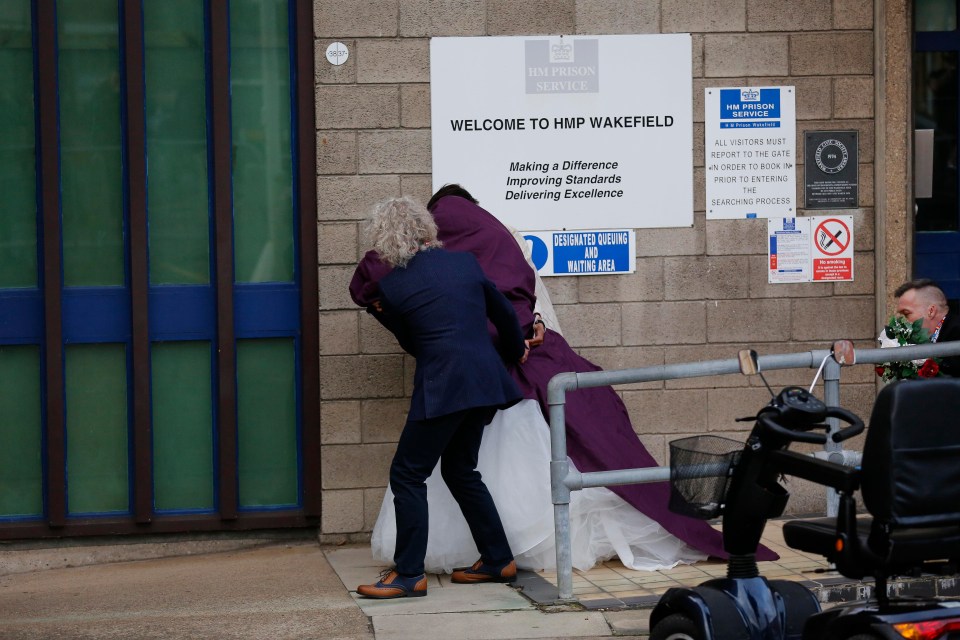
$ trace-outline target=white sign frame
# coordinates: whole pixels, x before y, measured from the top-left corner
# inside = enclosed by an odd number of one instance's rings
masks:
[[[492,213],[513,228],[548,230],[693,227],[693,182],[692,47],[690,34],[596,36],[436,37],[430,42],[433,183],[434,191],[447,183],[460,183]]]
[[[797,209],[795,88],[791,86],[773,87],[708,87],[704,88],[706,219],[795,217]]]
[[[852,215],[824,215],[789,218],[768,218],[768,283],[775,284],[854,281],[855,276],[855,243],[854,220]]]
[[[802,217],[774,218],[767,219],[768,227],[768,282],[778,284],[812,282],[811,271],[812,267],[809,218]]]

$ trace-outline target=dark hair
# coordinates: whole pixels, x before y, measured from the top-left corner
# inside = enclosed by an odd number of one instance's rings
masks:
[[[908,291],[916,289],[922,289],[928,287],[933,287],[939,289],[939,287],[933,279],[925,278],[919,278],[904,283],[897,288],[894,293],[894,297],[898,298]]]
[[[427,204],[427,209],[432,211],[436,203],[442,198],[448,196],[456,196],[466,199],[475,204],[480,204],[468,191],[458,184],[447,184],[440,188],[431,198]]]

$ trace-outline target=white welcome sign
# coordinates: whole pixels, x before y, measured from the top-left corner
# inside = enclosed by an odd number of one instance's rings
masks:
[[[457,182],[473,194],[486,209],[514,228],[546,230],[680,227],[693,225],[693,200],[691,44],[690,34],[660,35],[477,37],[432,38],[431,43],[431,87],[433,187]]]

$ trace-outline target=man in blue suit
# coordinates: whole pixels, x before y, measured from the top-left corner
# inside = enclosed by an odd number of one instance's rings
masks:
[[[381,259],[395,269],[380,281],[380,297],[372,312],[395,335],[403,348],[417,359],[409,413],[390,468],[390,484],[393,492],[397,526],[395,568],[385,572],[377,583],[358,586],[358,594],[373,598],[417,597],[428,593],[424,567],[428,530],[427,479],[439,461],[442,476],[462,511],[482,557],[471,567],[455,571],[451,579],[457,583],[508,582],[516,576],[516,567],[497,509],[476,467],[483,430],[498,409],[510,407],[523,397],[504,365],[504,360],[524,363],[529,351],[511,304],[485,276],[475,258],[469,253],[448,252],[439,247],[434,220],[424,206],[405,196],[378,203],[366,221],[366,231]],[[488,319],[497,327],[500,343],[495,347],[486,328]]]

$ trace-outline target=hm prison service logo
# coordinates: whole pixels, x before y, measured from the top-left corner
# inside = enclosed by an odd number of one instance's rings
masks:
[[[597,39],[576,39],[559,37],[547,39],[530,39],[525,42],[525,66],[526,93],[531,94],[554,93],[599,93],[599,48]]]
[[[720,128],[780,128],[781,108],[781,96],[779,88],[745,88],[741,89],[720,89]]]

